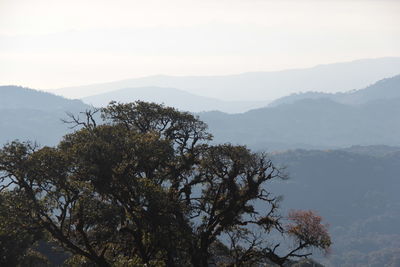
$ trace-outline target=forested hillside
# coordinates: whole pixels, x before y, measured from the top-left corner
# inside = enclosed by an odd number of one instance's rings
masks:
[[[398,227],[400,223],[400,147],[368,147],[353,147],[343,150],[332,150],[328,151],[314,150],[296,150],[279,153],[272,155],[274,162],[287,167],[286,171],[291,178],[285,183],[278,183],[273,186],[273,191],[281,193],[284,197],[281,207],[303,209],[308,208],[319,212],[330,224],[330,230],[333,236],[332,254],[326,259],[321,258],[317,259],[327,266],[399,266],[400,262],[399,252],[400,238]]]
[[[334,95],[325,95],[333,97],[322,97],[317,93],[311,93],[290,97],[286,100],[264,108],[256,109],[240,114],[226,114],[219,112],[211,112],[201,113],[200,117],[207,122],[214,134],[217,142],[230,142],[250,145],[251,147],[271,150],[293,148],[331,148],[358,145],[378,145],[382,144],[400,146],[400,75],[396,77],[384,80],[364,89],[339,95],[341,100]]]
[[[69,126],[60,120],[67,118],[67,112],[78,113],[91,107],[78,100],[71,100],[58,96],[52,94],[26,88],[14,86],[0,86],[0,145],[15,139],[36,141],[41,144],[46,145],[51,145],[56,144],[65,133],[70,131]]]

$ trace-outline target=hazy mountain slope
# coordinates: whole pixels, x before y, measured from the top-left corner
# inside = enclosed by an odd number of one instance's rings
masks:
[[[390,156],[391,154],[400,152],[400,147],[396,147],[384,145],[375,145],[373,146],[353,146],[346,148],[341,149],[341,151],[343,151],[351,153],[365,155],[379,157]]]
[[[268,106],[271,107],[275,107],[282,104],[292,104],[300,100],[309,99],[319,99],[324,98],[333,100],[333,98],[338,94],[342,94],[340,93],[334,93],[312,92],[304,92],[300,93],[294,93],[277,99],[271,102]]]
[[[125,103],[140,100],[149,102],[164,103],[165,105],[174,107],[185,111],[196,112],[218,110],[229,113],[238,113],[247,111],[251,109],[265,106],[270,102],[264,101],[222,101],[217,99],[195,95],[179,89],[172,88],[150,87],[143,87],[139,88],[129,88],[117,90],[110,92],[87,97],[82,99],[84,102],[95,106],[105,106],[112,100]]]
[[[400,73],[400,58],[379,58],[377,59],[367,59],[341,63],[321,65],[311,68],[290,70],[271,72],[253,72],[235,75],[217,76],[184,76],[180,77],[172,76],[162,76],[162,75],[105,83],[74,87],[63,88],[53,91],[59,94],[68,97],[79,98],[112,91],[124,88],[129,88],[155,86],[180,89],[192,93],[203,96],[227,100],[246,101],[272,100],[295,92],[310,91],[335,92],[363,88],[379,80],[387,77],[391,77]]]
[[[381,155],[382,147],[359,147],[358,150],[368,151],[368,153],[355,153],[344,151],[319,151],[295,150],[272,155],[273,162],[281,166],[287,166],[286,171],[290,176],[289,180],[273,184],[269,189],[276,193],[285,196],[282,205],[282,209],[311,209],[320,213],[330,226],[330,231],[333,237],[333,244],[332,255],[323,262],[327,266],[366,266],[367,260],[375,262],[377,266],[399,266],[395,264],[389,265],[398,260],[400,234],[397,227],[400,223],[400,175],[400,148],[385,148],[394,152]]]
[[[57,143],[61,137],[69,131],[68,126],[62,123],[61,119],[67,117],[66,112],[78,113],[90,107],[78,100],[70,100],[47,93],[25,88],[14,86],[0,86],[0,145],[16,139],[23,141],[29,140],[38,142],[43,145],[52,145]]]
[[[19,109],[23,108],[26,109],[49,110],[59,109],[64,110],[75,109],[82,106],[82,102],[78,100],[71,100],[48,93],[41,91],[31,89],[18,86],[0,86],[0,109]]]
[[[291,104],[284,104],[273,107],[260,108],[241,114],[229,114],[218,112],[208,112],[200,113],[200,117],[209,124],[210,130],[214,135],[216,142],[230,142],[250,145],[253,149],[267,149],[272,150],[290,148],[321,148],[342,147],[356,145],[400,145],[400,98],[391,98],[398,93],[399,76],[379,82],[365,89],[350,93],[365,101],[377,98],[381,98],[363,104],[355,105],[342,104],[328,98],[303,99]],[[0,91],[0,107],[2,111],[0,115],[2,132],[0,136],[1,143],[15,138],[26,139],[34,139],[47,144],[56,142],[59,137],[63,135],[67,128],[60,122],[59,118],[65,118],[65,111],[79,112],[89,107],[80,102],[69,100],[50,94],[31,90],[19,87],[11,87],[3,86]],[[182,109],[199,108],[205,103],[217,104],[206,98],[202,98],[205,102],[191,100],[192,95],[177,90],[177,99],[181,95],[185,96],[184,101],[179,100]],[[150,95],[157,94],[160,99],[167,96],[156,90],[165,90],[160,88],[154,88]],[[120,98],[126,95],[122,89]],[[384,100],[383,96],[389,97]]]
[[[304,99],[309,99],[328,98],[336,102],[346,104],[350,104],[354,105],[366,103],[370,101],[382,99],[400,98],[400,75],[398,75],[393,77],[384,79],[379,81],[374,84],[367,87],[363,89],[342,93],[334,93],[334,94],[318,92],[309,92],[293,94],[276,100],[272,102],[269,106],[276,106],[282,104],[289,104]]]
[[[304,99],[291,104],[283,104],[276,107],[270,107],[254,110],[241,114],[232,115],[213,112],[200,114],[200,118],[207,122],[217,142],[230,142],[242,144],[247,144],[256,149],[261,148],[280,149],[301,147],[305,148],[314,147],[341,147],[355,145],[376,145],[380,144],[393,145],[400,145],[400,98],[395,99],[379,100],[356,106],[341,104],[328,99]]]
[[[391,99],[400,97],[400,75],[399,75],[381,80],[374,84],[365,88],[366,89],[359,90],[346,94],[338,94],[338,101],[342,103],[354,104],[358,104],[367,103],[367,102],[381,99]]]

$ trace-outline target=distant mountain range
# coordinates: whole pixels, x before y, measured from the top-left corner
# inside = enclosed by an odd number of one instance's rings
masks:
[[[252,72],[235,75],[215,76],[167,76],[161,75],[97,84],[57,89],[54,93],[71,98],[81,98],[115,91],[126,88],[158,87],[179,89],[196,95],[228,101],[268,101],[294,93],[309,91],[318,91],[328,93],[345,91],[363,88],[381,79],[400,74],[400,58],[390,58],[366,59],[349,62],[321,65],[311,68],[266,72]]]
[[[184,111],[198,112],[216,110],[228,113],[240,113],[255,108],[263,107],[268,105],[270,101],[224,101],[214,98],[200,96],[178,89],[173,88],[151,87],[141,87],[139,88],[129,88],[121,89],[110,92],[82,98],[83,101],[94,106],[102,107],[107,105],[112,100],[125,103],[140,100],[150,102],[162,103],[168,106],[171,106]]]
[[[293,95],[276,101],[268,107],[261,108],[238,114],[229,114],[217,111],[197,113],[201,119],[207,123],[215,138],[215,142],[228,142],[248,145],[257,150],[279,150],[291,148],[305,148],[309,149],[326,148],[335,148],[356,145],[400,145],[400,75],[382,80],[364,89],[345,93],[333,94],[317,93]],[[77,113],[91,107],[79,100],[71,100],[51,94],[20,87],[10,86],[2,86],[0,90],[0,143],[17,138],[36,140],[44,144],[54,144],[69,128],[59,120],[66,117],[66,111]],[[183,97],[175,103],[182,109],[191,108],[199,111],[206,105],[219,105],[224,106],[225,102],[207,98],[194,96],[179,90],[170,89],[177,98]],[[151,87],[147,96],[142,92],[143,100],[151,100],[151,94],[157,94],[160,102],[169,96],[162,93],[164,89]],[[115,93],[116,98],[109,99],[119,100],[130,93],[138,91],[126,89]],[[97,103],[93,96],[93,104],[106,104],[100,95]],[[240,103],[244,105],[245,101]]]
[[[309,94],[297,95],[283,99],[268,107],[252,110],[242,114],[227,114],[220,112],[207,112],[199,114],[202,120],[208,123],[211,131],[214,135],[216,142],[230,142],[249,145],[256,149],[272,149],[270,150],[293,148],[325,148],[342,147],[354,145],[377,145],[381,144],[394,145],[400,145],[400,75],[377,82],[377,83],[362,90],[344,94],[332,95],[320,94],[316,97],[307,98]]]

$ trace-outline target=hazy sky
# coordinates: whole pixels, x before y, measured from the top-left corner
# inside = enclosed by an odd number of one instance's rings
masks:
[[[184,0],[143,1],[99,0],[0,0],[0,84],[15,84],[44,89],[117,80],[157,74],[184,75],[207,75],[230,74],[251,71],[267,71],[312,66],[318,64],[390,56],[400,56],[400,1],[396,0],[237,0]]]

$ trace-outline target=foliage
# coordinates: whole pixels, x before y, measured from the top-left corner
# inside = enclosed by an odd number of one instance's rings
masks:
[[[317,150],[296,150],[275,154],[272,159],[275,164],[284,164],[289,167],[284,170],[292,175],[291,183],[274,183],[270,190],[285,197],[285,201],[281,203],[280,209],[311,209],[319,212],[330,225],[329,230],[333,244],[328,258],[314,252],[313,258],[325,266],[369,266],[373,260],[379,256],[381,264],[376,266],[392,265],[391,256],[394,260],[398,256],[395,252],[400,246],[400,237],[398,229],[400,222],[400,199],[398,193],[400,189],[399,177],[400,167],[400,160],[399,147],[367,146],[365,147],[354,147],[347,149],[321,151]],[[388,252],[393,252],[393,255],[389,256]]]
[[[17,195],[13,194],[10,192],[2,192],[0,195],[0,266],[36,266],[33,262],[46,262],[42,255],[33,249],[36,242],[44,236],[40,228],[35,225],[35,223],[25,212],[23,200]]]
[[[72,116],[70,122],[81,128],[75,132],[65,136],[58,146],[40,148],[30,143],[12,142],[0,150],[0,170],[3,174],[1,182],[9,186],[1,193],[10,194],[21,199],[21,207],[31,222],[19,225],[27,231],[32,225],[44,231],[55,241],[74,255],[68,262],[73,265],[80,262],[86,266],[206,266],[212,263],[230,266],[257,266],[268,260],[281,265],[293,257],[307,257],[310,253],[300,253],[304,249],[310,247],[326,249],[331,243],[320,244],[309,240],[318,236],[296,235],[300,247],[281,255],[277,250],[280,244],[271,239],[268,234],[275,232],[285,235],[293,235],[292,231],[287,231],[278,212],[279,198],[267,190],[270,181],[285,178],[265,155],[254,153],[242,146],[225,145],[209,145],[212,137],[207,131],[207,126],[193,115],[152,103],[136,102],[128,104],[111,103],[108,107],[101,110],[102,123],[98,123],[95,118],[97,111],[86,111],[83,119]]]
[[[289,220],[293,221],[286,226],[288,234],[294,237],[299,244],[298,248],[302,248],[312,246],[325,250],[327,253],[331,244],[331,240],[326,225],[321,224],[322,218],[311,211],[291,211],[289,214]]]

